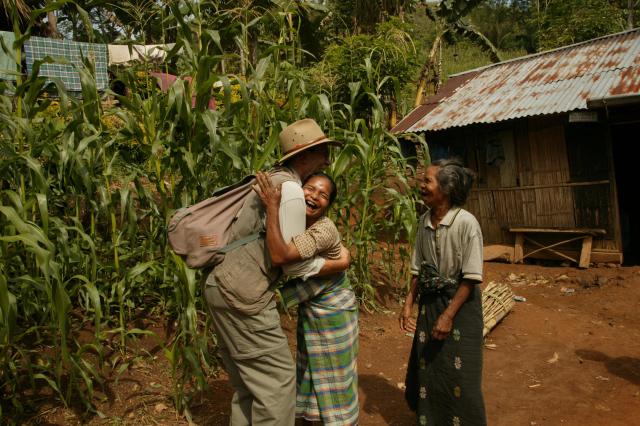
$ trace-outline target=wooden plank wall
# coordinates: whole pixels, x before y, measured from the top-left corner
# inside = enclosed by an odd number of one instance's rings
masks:
[[[509,227],[522,226],[545,227],[588,227],[582,223],[587,212],[582,212],[580,206],[576,206],[575,194],[591,191],[600,198],[607,197],[607,184],[599,184],[576,187],[572,185],[564,128],[566,116],[533,118],[479,128],[459,129],[445,137],[456,146],[465,145],[465,152],[458,152],[478,174],[477,186],[470,194],[466,207],[478,218],[483,230],[485,244],[513,244],[513,235],[508,231]],[[497,138],[503,142],[505,161],[497,165],[487,163],[486,143]],[[594,249],[619,251],[612,236],[594,241]],[[611,200],[600,200],[606,204]]]
[[[555,185],[562,183],[570,182],[570,175],[563,124],[558,118],[554,119],[532,118],[529,122],[529,143],[533,181],[533,186]],[[535,190],[536,219],[534,227],[575,227],[573,191],[570,187],[550,187]]]
[[[571,187],[562,187],[557,184],[570,181],[562,121],[561,117],[549,119],[521,120],[506,126],[495,126],[495,130],[488,130],[484,132],[470,131],[464,135],[467,143],[475,148],[467,151],[467,164],[476,164],[479,177],[478,188],[471,193],[467,206],[478,218],[482,226],[486,243],[510,243],[514,236],[507,229],[514,226],[559,227],[575,227],[573,207],[573,193]],[[505,160],[500,165],[489,165],[486,161],[486,144],[495,138],[503,142]],[[525,189],[532,186],[537,189]]]

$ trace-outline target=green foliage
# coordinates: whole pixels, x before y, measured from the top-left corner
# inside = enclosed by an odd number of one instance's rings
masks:
[[[453,45],[445,45],[442,52],[443,75],[447,76],[483,66],[489,65],[493,62],[487,53],[470,42],[466,41],[462,41]]]
[[[138,68],[123,69],[117,77],[130,88],[127,96],[110,93],[111,102],[98,92],[89,66],[81,69],[82,99],[70,96],[44,78],[33,75],[23,82],[0,84],[0,380],[2,412],[9,422],[20,423],[31,408],[24,394],[46,386],[65,404],[96,415],[95,392],[100,391],[109,367],[116,374],[123,374],[137,355],[131,343],[140,338],[157,338],[148,331],[131,325],[147,316],[165,315],[176,327],[167,341],[157,339],[173,371],[175,405],[188,418],[191,392],[205,388],[209,372],[217,367],[213,352],[216,337],[208,331],[200,292],[198,271],[189,270],[167,245],[166,224],[174,209],[204,199],[217,187],[224,186],[251,172],[270,167],[277,157],[278,134],[285,125],[303,117],[314,117],[331,137],[347,142],[331,169],[341,186],[342,200],[336,216],[354,259],[350,277],[364,305],[372,307],[376,289],[371,280],[370,258],[377,255],[379,235],[384,232],[403,242],[411,240],[416,220],[412,195],[405,180],[407,169],[394,136],[385,129],[383,100],[397,90],[399,78],[410,78],[403,52],[413,49],[409,38],[390,24],[373,40],[375,47],[350,62],[359,73],[341,81],[348,89],[346,98],[333,97],[331,90],[319,91],[306,78],[294,16],[300,11],[288,4],[270,3],[273,13],[258,16],[259,22],[243,24],[238,42],[228,51],[220,32],[208,29],[217,4],[208,2],[171,3],[171,20],[177,39],[168,59],[182,77],[165,93],[160,92]],[[272,24],[274,37],[258,51],[255,62],[236,53],[252,44],[249,27]],[[206,106],[213,93],[219,99],[217,110],[209,110]],[[94,337],[80,339],[81,330],[88,330]],[[389,181],[396,182],[393,191],[386,188]],[[388,78],[384,73],[397,73],[398,78]],[[60,96],[53,100],[51,90]]]
[[[351,278],[362,303],[366,307],[375,307],[376,284],[372,280],[373,266],[371,260],[380,250],[380,237],[392,235],[393,242],[411,242],[415,232],[416,220],[414,195],[406,179],[408,164],[401,154],[398,139],[384,128],[384,110],[378,96],[374,93],[365,91],[359,83],[352,83],[350,104],[337,104],[334,113],[341,117],[345,127],[335,134],[338,139],[347,143],[335,160],[331,168],[343,195],[336,200],[337,216],[346,246],[355,249],[353,266],[350,270]],[[355,117],[355,106],[360,104],[363,97],[368,99],[373,105],[370,120]]]
[[[450,0],[440,2],[436,7],[426,6],[425,11],[427,16],[439,27],[438,32],[449,44],[455,44],[456,38],[465,39],[474,43],[489,54],[494,62],[499,62],[500,58],[497,49],[493,44],[486,36],[467,20],[469,14],[484,0]]]
[[[424,96],[437,93],[443,80],[443,71],[442,53],[444,44],[454,45],[462,39],[473,43],[488,54],[493,62],[500,61],[499,52],[487,37],[480,32],[466,20],[467,15],[483,0],[449,0],[440,2],[436,5],[428,4],[424,7],[425,14],[432,27],[433,36],[429,39],[429,43],[424,47],[425,53],[422,67],[417,82],[414,106],[422,105]]]
[[[488,0],[481,3],[471,14],[471,20],[483,34],[487,36],[495,46],[502,50],[525,50],[529,53],[550,49],[571,44],[627,29],[631,29],[635,24],[636,17],[640,12],[640,2],[624,0]]]
[[[400,84],[411,81],[417,70],[417,52],[411,38],[411,26],[395,17],[378,25],[375,34],[365,34],[343,37],[337,42],[329,46],[322,61],[312,67],[310,73],[313,82],[318,89],[328,93],[332,99],[342,103],[350,103],[353,96],[351,85],[356,82],[362,82],[368,91],[379,92],[386,101],[394,97]],[[353,106],[356,117],[362,116],[362,112],[372,106],[368,97],[359,97],[360,103]]]
[[[583,41],[623,30],[626,27],[622,11],[607,0],[564,0],[551,2],[546,10],[535,17],[538,25],[538,49],[542,51]]]
[[[342,35],[357,34],[362,32],[369,33],[374,31],[377,25],[390,17],[398,16],[413,12],[416,6],[420,2],[413,0],[391,0],[379,1],[357,0],[335,1],[328,1],[331,12],[331,20],[329,24],[330,29],[335,32]]]
[[[530,9],[527,1],[499,0],[486,0],[470,13],[470,21],[492,42],[494,46],[502,51],[522,50],[523,49],[530,53],[535,53],[535,28],[530,19]]]
[[[141,338],[156,338],[173,372],[175,405],[188,419],[191,393],[206,387],[209,372],[216,369],[215,336],[209,331],[199,285],[200,272],[188,269],[166,244],[166,224],[174,209],[203,199],[214,190],[259,169],[269,168],[278,156],[278,133],[289,123],[304,117],[314,117],[332,138],[346,142],[330,169],[341,190],[333,213],[354,261],[348,273],[364,308],[375,307],[378,271],[397,283],[408,283],[408,259],[416,224],[416,198],[407,177],[413,173],[400,152],[398,141],[388,130],[386,113],[397,106],[409,110],[399,94],[415,81],[418,64],[423,63],[436,36],[444,31],[438,22],[411,24],[388,15],[410,10],[416,2],[329,2],[335,11],[357,10],[357,28],[350,34],[348,14],[339,19],[315,3],[268,1],[206,1],[142,2],[112,4],[62,2],[67,31],[82,39],[106,40],[122,29],[130,40],[176,41],[166,63],[180,77],[165,94],[158,91],[145,66],[118,70],[118,78],[130,88],[127,96],[110,93],[111,103],[96,89],[90,66],[81,69],[82,98],[72,97],[37,75],[13,83],[0,82],[0,412],[3,422],[20,423],[32,407],[24,395],[46,386],[64,404],[97,415],[94,403],[108,373],[123,374],[138,355],[131,344]],[[538,26],[559,39],[569,36],[558,29],[571,28],[572,38],[609,31],[591,11],[605,0],[555,2],[532,22],[531,1],[501,2],[505,17],[516,16],[517,25],[497,27],[490,39],[503,49],[528,48],[519,38]],[[454,38],[455,44],[444,46],[439,56],[445,75],[488,64],[492,58],[471,42]],[[166,317],[176,327],[166,341],[134,325],[137,320],[158,315]],[[439,16],[456,22],[480,2],[443,1]],[[467,27],[461,24],[449,33],[475,40]],[[334,37],[323,58],[310,56],[305,48],[319,56],[329,36]],[[330,18],[348,25],[332,35]],[[88,22],[107,16],[114,18],[109,25]],[[489,22],[492,14],[479,8],[477,16]],[[23,23],[13,10],[14,28],[19,32]],[[28,26],[41,25],[41,14],[35,13]],[[611,9],[609,25],[624,16]],[[214,96],[219,108],[208,110],[210,96]]]

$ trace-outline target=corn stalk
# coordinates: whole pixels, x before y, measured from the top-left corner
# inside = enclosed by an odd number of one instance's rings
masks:
[[[131,92],[126,96],[111,94],[118,105],[103,108],[104,94],[97,91],[91,62],[79,68],[83,97],[67,96],[59,81],[38,77],[38,62],[32,75],[14,85],[0,82],[0,388],[4,389],[0,401],[10,423],[20,423],[32,406],[25,393],[47,385],[64,405],[95,413],[94,391],[103,385],[106,374],[123,374],[137,355],[131,343],[140,338],[157,338],[173,372],[175,405],[188,419],[191,393],[206,388],[210,372],[218,368],[213,353],[217,339],[207,328],[199,284],[200,272],[190,270],[168,248],[165,223],[176,208],[204,199],[211,192],[257,170],[271,167],[277,158],[278,134],[287,124],[304,117],[314,117],[331,136],[346,143],[331,168],[341,188],[336,215],[346,243],[355,252],[351,276],[364,306],[375,306],[376,283],[372,283],[371,258],[382,258],[377,242],[382,234],[390,234],[398,244],[409,245],[415,225],[414,205],[404,177],[407,169],[394,136],[386,130],[380,90],[386,79],[368,62],[370,79],[352,85],[350,103],[331,103],[331,93],[312,92],[304,74],[294,7],[273,2],[274,10],[244,26],[264,30],[266,26],[279,25],[276,36],[254,62],[245,60],[242,74],[236,46],[225,46],[215,24],[221,16],[204,14],[209,2],[172,2],[164,25],[175,30],[178,39],[167,60],[177,64],[180,77],[165,94],[148,86],[150,79],[144,66],[117,71]],[[157,315],[176,325],[166,342],[133,323]],[[93,339],[78,339],[82,329],[92,331]],[[355,112],[363,103],[370,106],[364,117]],[[217,109],[207,109],[210,97],[216,96]],[[388,190],[390,181],[399,184]]]

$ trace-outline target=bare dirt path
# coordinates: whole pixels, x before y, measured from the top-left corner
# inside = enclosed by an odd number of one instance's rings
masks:
[[[515,294],[525,297],[527,301],[517,303],[508,316],[487,336],[485,349],[484,388],[489,425],[640,425],[640,268],[614,268],[602,267],[583,270],[572,268],[486,263],[486,282],[495,281],[509,283]],[[404,403],[402,388],[411,339],[399,331],[397,320],[400,304],[390,302],[387,313],[362,314],[360,328],[359,380],[362,425],[414,425],[415,419]],[[284,320],[285,327],[291,334],[295,326],[294,321]],[[225,424],[225,419],[212,421],[203,424]]]
[[[486,338],[484,354],[484,390],[489,425],[568,425],[591,426],[640,425],[640,267],[620,268],[599,267],[583,270],[567,267],[551,267],[485,263],[485,283],[495,281],[508,283],[515,294],[525,297],[526,302],[518,302],[510,313]],[[359,384],[361,407],[361,425],[415,425],[414,417],[404,403],[402,386],[412,339],[398,329],[397,316],[401,305],[393,297],[388,300],[386,311],[374,314],[362,313],[360,324]],[[160,355],[156,363],[140,364],[126,379],[111,385],[112,401],[100,408],[108,418],[91,418],[89,424],[187,424],[171,408],[171,383]],[[193,401],[194,422],[201,425],[227,425],[231,391],[225,375],[211,380],[211,390]],[[57,425],[78,424],[75,413],[57,407],[42,407],[49,410],[35,417],[31,423]],[[294,343],[295,319],[283,318],[283,325]]]

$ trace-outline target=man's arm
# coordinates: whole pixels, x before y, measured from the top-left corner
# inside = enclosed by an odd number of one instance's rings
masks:
[[[304,200],[304,194],[301,187],[294,182],[284,182],[281,187],[282,197],[279,212],[279,220],[280,228],[284,242],[289,243],[295,235],[302,234],[306,228],[306,206]],[[290,277],[301,277],[306,278],[317,274],[321,271],[325,264],[325,259],[319,256],[314,256],[313,258],[282,265],[283,272]]]
[[[275,208],[267,206],[267,244],[273,266],[283,266],[290,263],[300,261],[302,257],[295,243],[291,241],[287,244],[285,243],[280,230],[277,215],[277,206]],[[350,264],[350,254],[347,248],[341,245],[340,257],[337,259],[325,259],[324,265],[317,275],[321,276],[330,275],[346,270]]]
[[[301,276],[305,278],[314,275],[330,275],[346,270],[351,262],[348,250],[342,246],[340,259],[328,260],[317,256],[301,262],[302,256],[292,240],[293,236],[300,235],[306,231],[306,207],[304,201],[304,194],[299,186],[292,182],[285,182],[279,187],[273,186],[268,176],[260,171],[257,175],[259,190],[255,188],[265,205],[267,216],[266,215],[267,245],[273,266],[282,266],[284,273],[292,277]]]
[[[266,214],[266,242],[272,265],[279,266],[298,261],[302,259],[301,255],[290,236],[288,244],[285,240],[281,231],[282,225],[280,222],[280,211],[282,210],[284,214],[290,209],[296,209],[297,203],[295,200],[290,200],[282,201],[281,187],[273,186],[269,177],[265,173],[259,172],[256,175],[259,186],[258,194],[265,206]],[[295,228],[294,231],[298,230],[298,223],[294,220],[291,225]],[[289,202],[290,206],[284,205]]]

